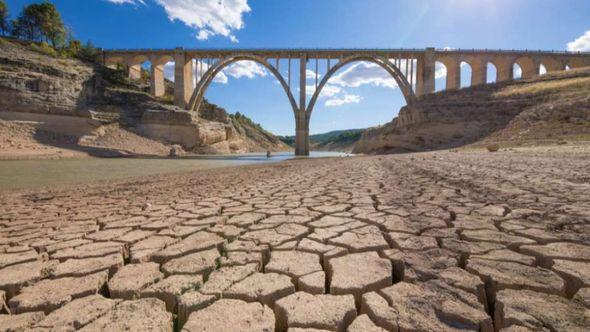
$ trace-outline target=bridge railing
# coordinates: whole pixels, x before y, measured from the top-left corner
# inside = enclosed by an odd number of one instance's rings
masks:
[[[272,48],[249,48],[237,49],[229,48],[177,48],[173,49],[161,48],[131,49],[126,48],[116,49],[103,49],[102,51],[106,53],[129,52],[137,53],[148,52],[173,52],[178,50],[188,52],[267,52],[271,53],[276,52],[291,52],[295,53],[310,52],[318,52],[322,53],[337,52],[364,52],[389,53],[422,52],[426,49],[410,48],[388,49],[362,48]],[[517,54],[527,53],[532,54],[545,54],[568,55],[590,55],[590,52],[558,50],[532,50],[526,49],[522,50],[514,49],[458,49],[436,48],[435,52],[456,53],[494,53]]]

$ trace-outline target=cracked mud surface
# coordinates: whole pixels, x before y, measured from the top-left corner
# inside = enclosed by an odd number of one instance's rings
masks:
[[[533,148],[499,152],[443,152],[388,156],[289,161],[280,164],[161,176],[44,191],[2,194],[0,205],[0,330],[65,331],[69,330],[200,331],[448,331],[589,331],[590,325],[590,149],[586,145],[554,148]]]

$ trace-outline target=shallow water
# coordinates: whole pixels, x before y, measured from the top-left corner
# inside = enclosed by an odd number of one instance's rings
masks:
[[[91,181],[117,179],[136,176],[171,173],[243,165],[269,163],[295,158],[293,153],[274,153],[271,158],[267,159],[265,153],[255,153],[236,155],[204,155],[179,158],[106,158],[42,160],[12,160],[0,161],[0,190],[18,189],[81,183]],[[337,152],[310,152],[310,158],[344,156],[345,154]]]

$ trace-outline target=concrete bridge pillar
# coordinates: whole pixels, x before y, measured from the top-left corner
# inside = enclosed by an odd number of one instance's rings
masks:
[[[461,75],[460,66],[460,62],[457,58],[452,60],[444,63],[447,69],[446,90],[458,89],[460,87]]]
[[[435,48],[426,48],[423,58],[418,58],[417,64],[416,87],[416,95],[419,96],[426,94],[433,93],[435,90]]]
[[[300,93],[299,108],[296,112],[296,126],[295,149],[295,156],[309,156],[309,117],[306,111],[306,101],[307,97],[306,90],[306,68],[307,58],[305,54],[301,54],[300,59],[300,74],[299,72]]]
[[[160,97],[164,95],[165,93],[164,69],[164,63],[158,63],[156,59],[151,59],[151,64],[150,87],[150,91],[153,96]]]
[[[137,80],[141,79],[141,64],[132,64],[128,65],[128,75],[129,79],[133,80]]]
[[[175,80],[174,103],[177,106],[186,109],[190,100],[193,90],[193,65],[192,58],[186,55],[182,49],[177,49],[174,56],[175,66]]]
[[[510,61],[500,61],[495,63],[497,71],[497,77],[496,81],[498,82],[512,80],[514,75],[513,74],[513,63]]]
[[[475,60],[477,61],[474,61],[470,64],[472,68],[471,86],[479,85],[484,84],[487,82],[487,62],[479,60]]]

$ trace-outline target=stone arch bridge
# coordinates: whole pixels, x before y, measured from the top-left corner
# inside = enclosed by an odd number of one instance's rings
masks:
[[[150,85],[151,93],[158,97],[164,95],[164,65],[169,62],[174,62],[174,75],[175,79],[174,100],[175,104],[190,111],[198,112],[206,91],[217,74],[232,63],[244,60],[254,61],[267,69],[278,81],[285,91],[292,108],[296,125],[295,155],[309,155],[309,123],[314,106],[323,88],[329,80],[339,69],[348,64],[360,61],[372,62],[385,70],[396,82],[403,94],[408,105],[412,104],[422,95],[435,92],[435,68],[437,62],[447,68],[446,89],[456,89],[460,87],[461,77],[461,65],[466,62],[471,68],[471,85],[485,84],[487,80],[488,66],[494,66],[496,70],[496,82],[514,79],[513,67],[516,63],[521,69],[523,78],[528,78],[539,74],[542,66],[548,72],[590,66],[590,53],[580,53],[545,51],[465,50],[409,49],[242,49],[213,50],[176,48],[167,50],[140,49],[136,50],[104,50],[102,56],[103,63],[108,66],[124,65],[129,68],[130,78],[137,79],[141,77],[141,65],[148,61],[151,65]],[[315,90],[309,97],[307,93],[307,79],[298,79],[298,100],[294,97],[291,73],[292,59],[295,63],[294,70],[299,72],[298,77],[306,78],[308,68],[315,71]],[[325,72],[320,81],[318,75],[319,60],[325,68]]]

